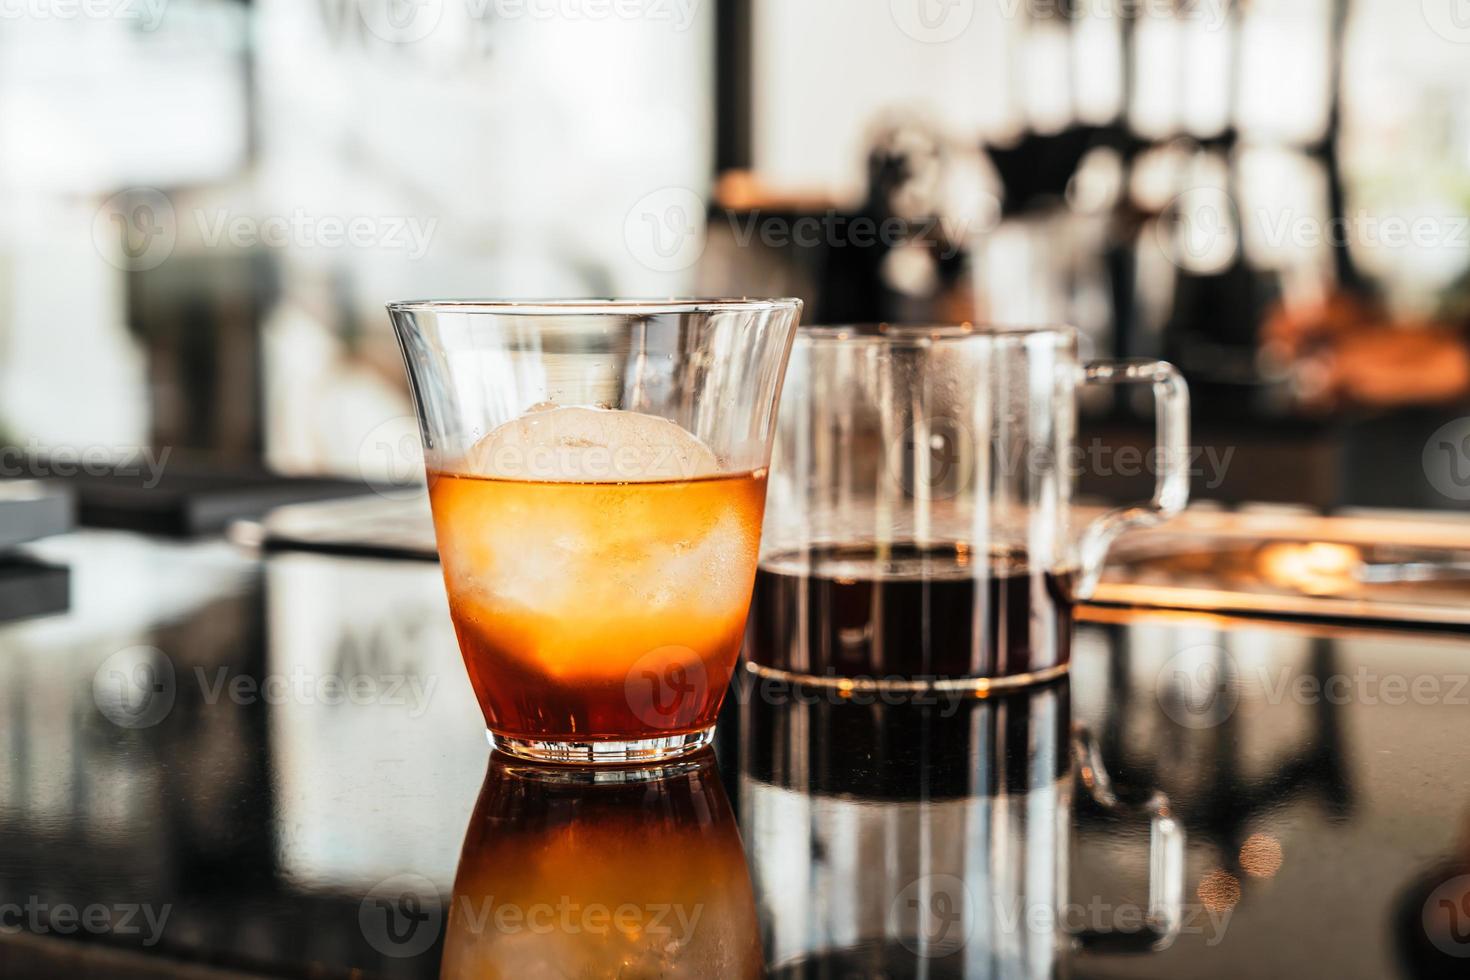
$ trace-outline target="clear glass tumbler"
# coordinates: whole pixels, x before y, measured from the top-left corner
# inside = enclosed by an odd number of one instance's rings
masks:
[[[388,307],[413,388],[425,452],[430,498],[452,619],[492,743],[512,755],[555,762],[646,762],[683,755],[707,743],[739,653],[754,577],[777,402],[801,304],[795,300],[679,300],[675,301],[405,302]]]
[[[1079,362],[1076,332],[1069,328],[900,327],[883,325],[805,329],[793,350],[781,409],[748,648],[749,663],[757,670],[846,687],[973,688],[977,693],[1053,678],[1069,664],[1073,602],[1092,593],[1110,543],[1124,528],[1156,522],[1183,509],[1188,495],[1188,392],[1177,371],[1163,362]],[[1072,506],[1074,481],[1088,461],[1076,443],[1077,395],[1080,385],[1145,382],[1153,387],[1157,415],[1156,490],[1148,504],[1111,511],[1077,528]]]

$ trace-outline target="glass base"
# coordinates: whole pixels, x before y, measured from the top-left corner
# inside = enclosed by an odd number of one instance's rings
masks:
[[[1054,680],[1068,673],[1070,662],[1018,674],[986,678],[859,678],[855,679],[832,675],[815,675],[762,666],[746,660],[744,664],[747,671],[758,676],[796,684],[837,689],[846,692],[911,692],[960,691],[980,698]]]
[[[566,765],[642,765],[678,759],[699,751],[711,743],[714,731],[713,727],[694,733],[630,740],[560,741],[524,739],[501,735],[487,730],[487,737],[492,748],[520,759],[533,762]]]

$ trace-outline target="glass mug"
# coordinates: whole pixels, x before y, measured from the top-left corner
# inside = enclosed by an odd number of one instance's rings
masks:
[[[1188,392],[1176,369],[1162,361],[1080,363],[1072,328],[1001,329],[880,325],[810,328],[800,334],[788,369],[768,490],[767,513],[747,647],[748,664],[755,671],[844,687],[961,688],[982,692],[1051,679],[1069,666],[1073,602],[1092,593],[1112,539],[1127,528],[1152,524],[1181,511],[1187,500]],[[1106,512],[1074,533],[1072,499],[1078,460],[1076,433],[1078,388],[1085,384],[1150,383],[1155,397],[1159,458],[1155,493],[1150,503]]]
[[[587,301],[557,302],[405,302],[388,307],[408,372],[421,429],[437,542],[457,639],[493,745],[515,756],[550,762],[647,762],[679,756],[707,744],[739,654],[754,577],[776,407],[801,304],[796,300]]]

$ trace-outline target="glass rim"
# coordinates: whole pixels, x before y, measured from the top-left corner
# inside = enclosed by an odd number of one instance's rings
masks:
[[[488,299],[422,299],[391,302],[385,305],[390,314],[420,312],[449,312],[509,316],[628,315],[639,316],[736,312],[793,311],[802,308],[802,300],[790,297],[772,298],[694,298],[671,297],[663,298]]]
[[[838,345],[868,345],[919,346],[985,340],[1002,342],[1050,336],[1061,342],[1075,341],[1080,334],[1077,328],[1067,324],[1042,324],[1027,326],[1003,326],[966,322],[955,324],[900,324],[877,322],[840,325],[816,325],[800,328],[796,342],[817,346]]]

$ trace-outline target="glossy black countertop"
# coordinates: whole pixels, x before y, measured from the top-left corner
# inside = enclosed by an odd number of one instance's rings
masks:
[[[1007,697],[847,696],[743,679],[725,706],[713,753],[660,771],[584,775],[491,759],[454,640],[436,565],[285,553],[260,560],[221,542],[183,544],[93,531],[43,542],[30,555],[72,569],[70,610],[0,625],[0,971],[3,975],[400,977],[467,976],[1398,977],[1470,975],[1470,635],[1098,608],[1083,613],[1069,679]]]

